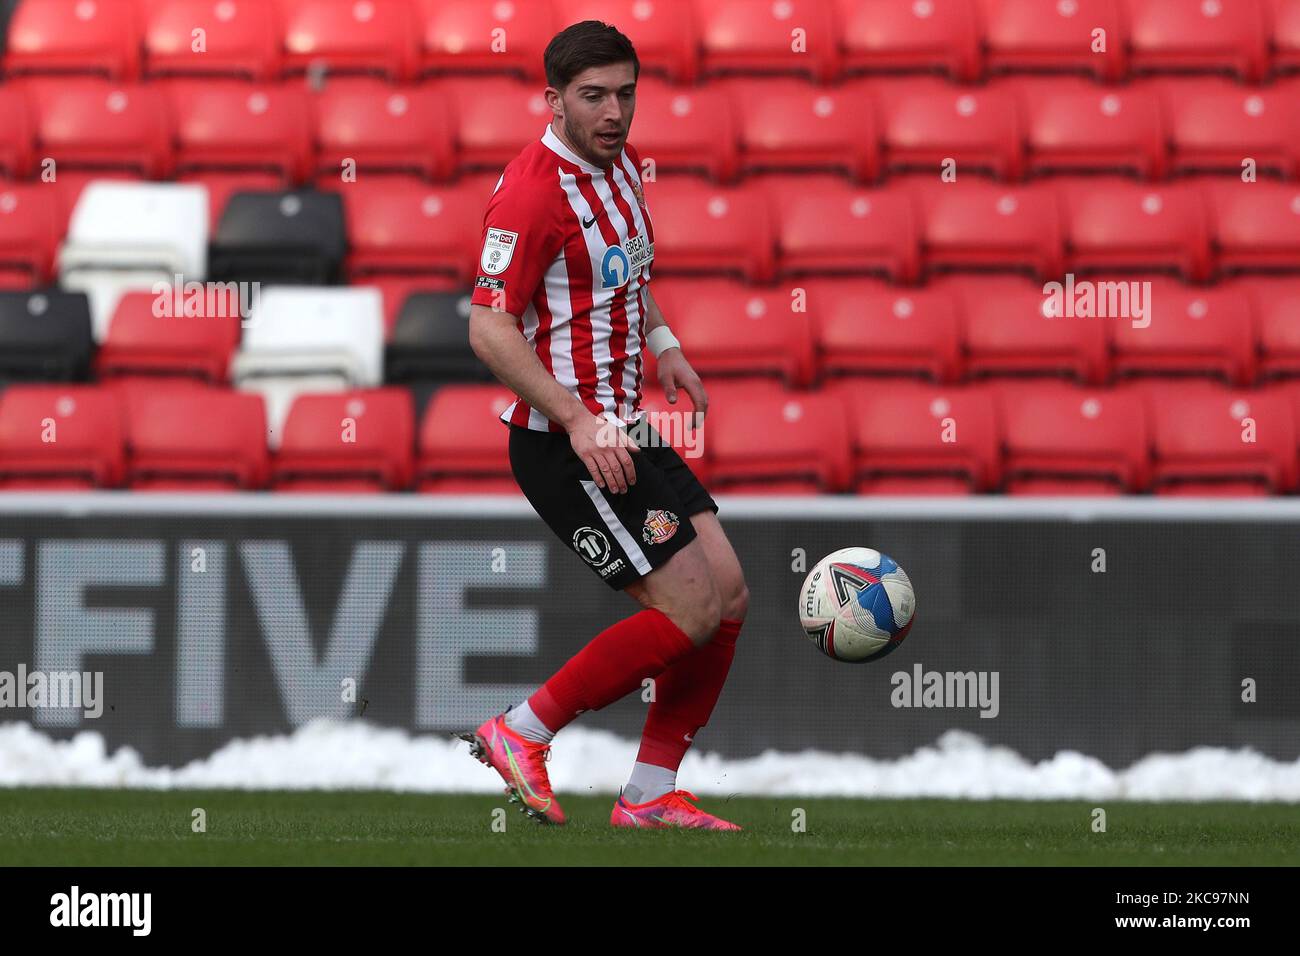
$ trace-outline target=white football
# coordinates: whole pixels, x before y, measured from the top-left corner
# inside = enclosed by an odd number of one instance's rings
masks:
[[[799,598],[800,620],[806,636],[826,655],[837,661],[858,662],[881,658],[896,649],[909,633],[916,606],[914,591],[907,575],[893,559],[873,549],[853,547],[838,550],[824,557],[806,576]]]

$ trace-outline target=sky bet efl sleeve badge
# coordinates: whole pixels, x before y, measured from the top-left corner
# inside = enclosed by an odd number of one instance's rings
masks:
[[[496,275],[505,271],[509,265],[518,240],[518,233],[495,228],[489,228],[480,261],[481,271],[489,275]]]

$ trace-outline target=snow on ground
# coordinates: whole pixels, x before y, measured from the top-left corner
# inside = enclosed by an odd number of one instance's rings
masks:
[[[1119,771],[1079,752],[1063,751],[1035,765],[1006,747],[989,745],[971,733],[953,730],[909,755],[891,760],[814,751],[783,753],[770,751],[748,759],[725,759],[715,754],[689,752],[678,777],[680,785],[700,794],[992,798],[1096,798],[1148,800],[1231,800],[1300,802],[1300,762],[1279,762],[1253,751],[1203,747],[1180,754],[1152,754]],[[110,754],[100,734],[86,730],[65,741],[54,740],[24,723],[0,723],[0,786],[48,786],[276,789],[374,789],[422,792],[498,792],[501,786],[494,774],[467,756],[467,744],[449,737],[415,734],[359,722],[317,721],[290,735],[233,740],[208,757],[177,768],[144,766],[137,752],[126,746]],[[549,769],[558,791],[616,793],[630,770],[636,744],[609,733],[574,727],[558,737]]]

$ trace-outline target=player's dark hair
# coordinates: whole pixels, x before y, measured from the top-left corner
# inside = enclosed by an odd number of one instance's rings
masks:
[[[562,91],[578,74],[589,68],[615,63],[632,62],[635,76],[639,76],[639,60],[630,39],[613,26],[596,20],[588,20],[571,25],[552,38],[545,51],[543,59],[548,84]]]

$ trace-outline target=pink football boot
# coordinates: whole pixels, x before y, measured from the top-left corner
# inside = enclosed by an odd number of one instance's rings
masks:
[[[618,827],[630,827],[651,829],[684,828],[724,831],[741,831],[741,827],[701,810],[690,801],[699,801],[693,793],[683,790],[676,790],[651,801],[639,804],[628,803],[621,794],[611,813],[611,825]]]
[[[475,731],[459,736],[471,744],[470,753],[484,764],[496,770],[505,782],[512,802],[518,803],[523,813],[541,823],[564,824],[566,818],[552,792],[545,764],[549,757],[550,745],[526,739],[508,727],[502,714],[488,720]]]

